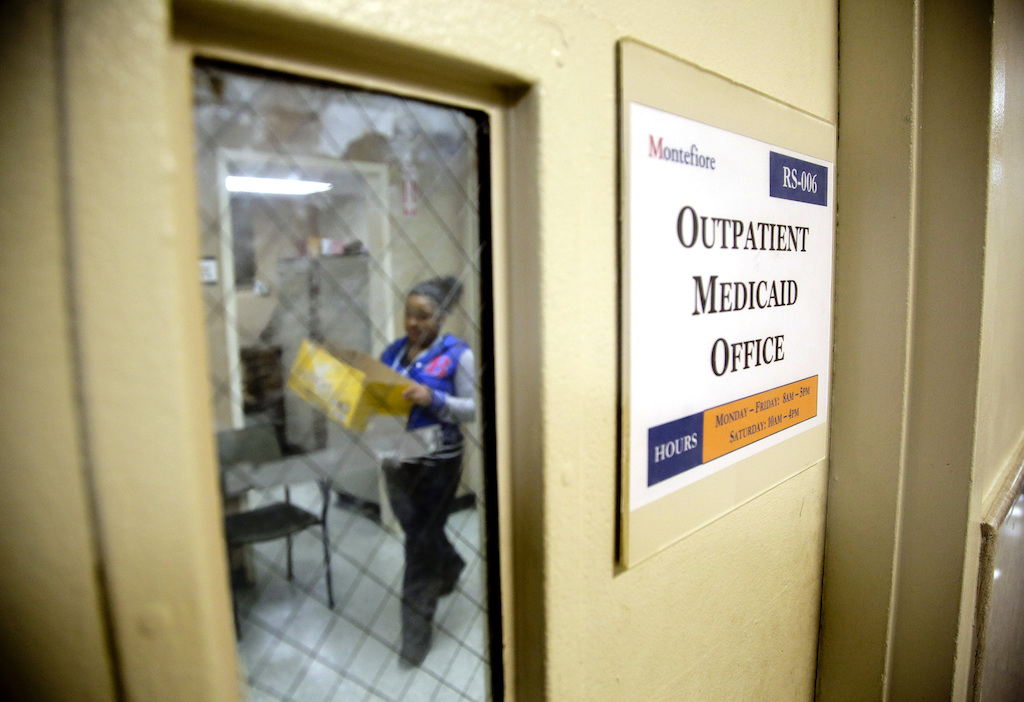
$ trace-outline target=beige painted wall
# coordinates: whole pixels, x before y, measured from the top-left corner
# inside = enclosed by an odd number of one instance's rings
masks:
[[[86,477],[73,342],[73,310],[64,260],[68,255],[60,174],[62,153],[60,137],[61,101],[56,51],[60,40],[51,6],[19,0],[0,6],[0,104],[7,106],[0,128],[4,166],[0,173],[0,373],[0,516],[0,600],[4,614],[0,619],[0,690],[7,698],[112,700],[115,683],[109,663],[96,548]],[[60,674],[54,674],[54,661],[61,661]]]
[[[981,357],[978,397],[978,433],[975,450],[976,494],[988,504],[996,497],[993,493],[1008,472],[1017,469],[1011,463],[1024,439],[1024,358],[1024,316],[1020,310],[1024,296],[1024,173],[1024,6],[1012,0],[998,0],[995,4],[995,21],[993,33],[993,66],[987,235],[985,253],[985,282],[982,319]]]
[[[847,2],[841,5],[840,137],[836,178],[838,218],[831,457],[819,672],[822,700],[884,699],[895,570],[907,392],[908,326],[912,318],[913,174],[917,60],[914,37],[917,26],[914,0]],[[871,337],[870,346],[859,343]]]
[[[363,41],[393,40],[425,52],[441,52],[438,68],[461,75],[463,61],[531,86],[525,97],[513,100],[511,162],[513,184],[509,303],[513,317],[513,490],[517,580],[516,650],[521,699],[598,700],[810,699],[813,693],[825,484],[824,466],[807,471],[632,571],[617,575],[614,566],[616,494],[616,299],[615,40],[633,36],[833,122],[836,114],[836,11],[833,3],[684,2],[474,3],[403,1],[377,4],[269,1],[228,3],[266,13],[242,18],[254,26],[280,13],[313,33],[353,33]],[[415,82],[420,76],[399,67],[399,77]],[[230,19],[230,13],[209,12],[208,19]],[[202,3],[188,3],[190,11],[209,11]],[[524,388],[522,378],[540,381]]]
[[[95,526],[103,557],[104,593],[109,605],[117,678],[126,699],[229,700],[237,686],[230,610],[206,379],[200,290],[196,284],[198,237],[177,235],[196,226],[189,140],[176,142],[172,124],[189,122],[189,85],[168,67],[175,57],[170,50],[168,8],[160,2],[68,0],[56,3],[62,42],[55,54],[60,64],[66,159],[60,177],[66,188],[65,213],[70,297],[74,300],[78,368],[85,441],[82,451],[95,506]],[[188,203],[192,216],[180,217],[175,202]],[[65,671],[55,665],[51,673],[59,678]]]
[[[1018,126],[1021,28],[1019,2],[965,3],[944,0],[866,1],[841,5],[839,209],[832,469],[830,478],[819,677],[820,699],[966,699],[970,688],[981,518],[1014,466],[1022,432],[1020,339],[1021,261],[1019,186],[1023,138]]]
[[[1024,372],[1024,315],[1020,314],[1024,291],[1024,205],[1021,194],[1024,184],[1024,7],[1018,0],[996,0],[993,4],[991,106],[989,142],[989,171],[977,411],[971,510],[972,522],[979,521],[1017,497],[1011,486],[1020,472],[1024,437]],[[966,584],[981,583],[974,591],[965,589],[961,607],[961,632],[973,632],[972,645],[981,647],[974,657],[976,669],[959,670],[958,684],[986,700],[1013,699],[1021,682],[1015,677],[1022,648],[1019,632],[1020,612],[1024,602],[1024,587],[1012,566],[1024,560],[1024,545],[1021,541],[1017,508],[1000,529],[995,557],[991,563],[982,555],[980,565],[965,573]],[[973,542],[969,542],[968,556],[973,555]]]
[[[511,226],[502,302],[511,322],[499,332],[511,387],[502,402],[512,423],[510,478],[517,682],[521,700],[811,699],[814,687],[826,478],[824,466],[801,474],[626,574],[615,571],[616,290],[615,41],[629,35],[835,123],[841,85],[836,339],[832,463],[819,673],[823,699],[910,699],[917,695],[962,698],[968,686],[978,521],[1011,466],[1024,424],[1021,299],[1024,64],[1020,3],[997,0],[994,31],[984,4],[910,0],[843,3],[843,79],[838,82],[836,3],[821,1],[479,1],[187,0],[179,6],[204,15],[211,35],[235,23],[273,51],[435,90],[450,88],[508,106]],[[14,614],[0,621],[7,684],[32,690],[36,699],[113,699],[119,683],[130,699],[231,700],[235,688],[229,606],[217,514],[193,215],[187,56],[172,48],[172,12],[164,0],[56,0],[2,4],[0,101],[15,118],[1,121],[0,226],[6,253],[0,258],[4,487],[0,492],[0,593]],[[110,657],[102,606],[106,601],[118,657]],[[996,100],[989,134],[988,88]]]
[[[834,123],[837,97],[836,4],[825,0],[735,1],[580,2],[396,0],[386,3],[343,3],[326,0],[194,0],[184,4],[230,21],[235,17],[268,35],[268,51],[280,40],[329,62],[378,56],[393,43],[404,45],[375,64],[416,85],[483,83],[510,88],[512,209],[506,301],[511,313],[509,367],[517,381],[508,399],[513,420],[512,460],[517,656],[520,700],[812,699],[814,680],[825,490],[824,466],[802,473],[628,573],[614,569],[616,490],[616,164],[615,41],[631,35]],[[67,28],[66,63],[74,290],[78,306],[90,478],[96,494],[121,677],[129,698],[153,700],[229,700],[234,683],[227,588],[218,533],[199,291],[195,284],[196,226],[173,203],[190,201],[190,147],[175,140],[189,117],[184,57],[170,49],[170,9],[159,0],[66,0],[61,6]],[[59,268],[59,249],[43,255],[46,264]]]

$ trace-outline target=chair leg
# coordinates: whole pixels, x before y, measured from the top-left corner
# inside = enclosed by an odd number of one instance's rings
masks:
[[[323,547],[324,547],[324,560],[326,571],[326,580],[329,608],[334,609],[334,603],[329,540],[328,531],[327,515],[330,502],[330,482],[324,479],[319,482],[322,498],[321,519]]]
[[[233,579],[233,575],[231,566],[233,550],[229,547],[227,551],[228,555],[228,567],[229,595],[231,599],[236,639],[240,640],[242,638],[241,634],[240,617]]]
[[[288,580],[293,580],[293,569],[292,546],[292,535],[286,536],[287,552],[287,576]]]
[[[290,534],[286,536],[287,552],[287,574],[288,580],[293,580],[293,574],[292,543],[292,537]],[[286,484],[284,488],[285,503],[291,504],[290,491],[290,487]]]
[[[232,589],[231,595],[233,610],[233,615],[236,635],[236,639],[240,640],[242,638],[240,622],[240,618],[238,609],[237,599]]]
[[[334,609],[334,603],[331,566],[330,551],[326,520],[322,523],[323,533],[324,559],[326,571],[326,581],[328,596],[329,608]]]

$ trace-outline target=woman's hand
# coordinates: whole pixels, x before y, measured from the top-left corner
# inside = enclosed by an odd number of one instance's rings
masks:
[[[433,396],[429,387],[421,384],[417,384],[409,387],[403,392],[403,398],[411,401],[415,404],[425,407],[429,407],[432,402]]]

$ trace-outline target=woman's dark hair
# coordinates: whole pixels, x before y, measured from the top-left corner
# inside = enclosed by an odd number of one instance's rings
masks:
[[[409,295],[421,295],[429,298],[436,304],[439,314],[444,315],[459,301],[462,291],[462,283],[453,276],[439,276],[419,283],[410,290]]]

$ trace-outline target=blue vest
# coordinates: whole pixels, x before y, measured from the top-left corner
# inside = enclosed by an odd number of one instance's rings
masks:
[[[382,362],[404,374],[412,380],[428,387],[434,392],[435,401],[439,406],[443,405],[444,395],[455,394],[454,379],[461,355],[469,348],[466,342],[449,334],[445,334],[430,347],[406,369],[401,366],[401,357],[408,343],[407,337],[400,338],[388,346],[381,355]],[[447,445],[461,443],[462,437],[461,431],[456,423],[442,422],[432,407],[413,405],[407,424],[408,431],[440,423],[443,431],[443,443]]]

